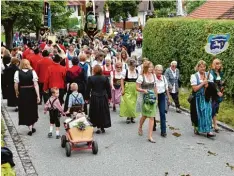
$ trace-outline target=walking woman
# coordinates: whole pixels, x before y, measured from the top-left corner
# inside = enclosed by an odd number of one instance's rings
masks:
[[[19,70],[18,65],[19,67],[20,61],[17,59],[19,58],[13,57],[11,60],[11,65],[7,68],[4,70],[4,74],[6,79],[6,85],[8,90],[7,101],[7,106],[9,107],[17,107],[17,98],[15,93],[14,82],[14,75],[17,70]],[[16,108],[15,111],[19,110]]]
[[[19,117],[19,125],[25,125],[29,127],[29,130],[28,135],[31,136],[36,130],[33,125],[37,122],[38,118],[38,104],[40,101],[39,89],[38,82],[38,78],[35,71],[34,71],[30,65],[29,61],[25,59],[22,59],[20,65],[20,70],[15,72],[14,79],[15,85],[15,89],[16,97],[18,97],[18,103],[19,113],[18,111]]]
[[[68,109],[68,105],[69,97],[72,92],[70,88],[70,85],[73,83],[77,83],[77,84],[79,88],[79,93],[81,93],[84,98],[85,94],[85,88],[87,83],[86,82],[85,76],[84,69],[82,69],[79,65],[78,67],[79,61],[77,57],[73,57],[72,62],[73,66],[67,70],[66,74],[67,92],[67,93],[65,101],[64,110],[65,113]],[[87,106],[86,104],[84,111],[85,110],[86,115],[87,113]]]
[[[71,68],[72,66],[72,59],[73,57],[77,57],[77,53],[76,53],[73,45],[71,44],[69,47],[68,51],[67,52],[68,66],[68,68]]]
[[[111,60],[109,57],[105,59],[105,63],[102,68],[103,75],[107,77],[109,81],[110,79],[110,74],[114,69],[112,65],[111,64]]]
[[[168,84],[167,80],[163,74],[162,76],[163,70],[163,69],[162,65],[157,65],[155,66],[156,78],[156,84],[158,96],[158,106],[160,117],[161,137],[165,137],[167,136],[166,129],[166,105],[170,104],[169,98],[168,98],[170,95],[168,89]],[[154,117],[154,129],[156,132],[156,122]]]
[[[111,98],[111,91],[110,84],[108,78],[102,75],[102,70],[101,66],[97,65],[93,67],[93,74],[95,75],[88,77],[88,82],[86,94],[86,98],[85,99],[87,104],[90,101],[89,115],[91,123],[96,127],[97,127],[97,132],[96,130],[96,134],[105,133],[105,129],[103,128],[107,128],[111,127],[111,123],[109,105],[108,103]]]
[[[217,94],[215,98],[212,102],[212,115],[213,119],[214,131],[217,133],[219,133],[219,131],[217,123],[216,115],[218,114],[219,110],[220,103],[223,101],[224,83],[223,78],[224,73],[222,71],[222,65],[221,60],[217,59],[214,59],[212,63],[212,69],[210,73],[213,77],[213,80],[215,84],[217,90]]]
[[[115,65],[115,70],[114,70],[110,73],[111,77],[111,81],[112,95],[113,110],[115,113],[116,109],[116,105],[119,104],[120,104],[121,94],[121,81],[122,73],[121,75],[122,71],[122,64],[121,62],[117,62]]]
[[[195,74],[191,75],[191,79],[190,80],[193,92],[194,99],[193,97],[190,106],[191,120],[194,127],[194,133],[198,135],[201,133],[206,133],[208,138],[210,137],[214,137],[216,135],[211,132],[212,131],[211,126],[212,128],[212,108],[210,99],[206,100],[205,93],[205,88],[207,93],[208,91],[208,85],[209,87],[208,78],[208,74],[206,71],[206,62],[202,60],[200,60],[195,68],[196,72]],[[209,82],[213,82],[213,77],[210,73],[209,78]]]
[[[143,134],[142,127],[147,117],[148,119],[149,117],[148,137],[148,141],[152,143],[156,143],[152,137],[153,128],[154,124],[154,118],[156,115],[156,104],[157,90],[155,82],[156,82],[156,78],[154,74],[153,73],[153,69],[154,69],[153,65],[150,61],[146,61],[143,65],[143,73],[138,77],[136,85],[136,90],[139,92],[137,101],[137,105],[136,108],[138,113],[139,111],[142,115],[139,125],[138,133],[141,137]]]
[[[122,94],[120,106],[120,117],[127,117],[126,123],[128,124],[132,122],[132,123],[136,123],[134,119],[138,116],[138,113],[136,111],[136,104],[137,96],[136,85],[136,81],[138,77],[138,72],[136,68],[136,61],[133,59],[129,59],[129,69],[123,70],[122,74],[121,83]]]
[[[121,52],[120,59],[121,57],[121,61],[123,65],[123,69],[125,69],[125,71],[128,67],[127,61],[128,59],[128,54],[126,50],[122,50]]]

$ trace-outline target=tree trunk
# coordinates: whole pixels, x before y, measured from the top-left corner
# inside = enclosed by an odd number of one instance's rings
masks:
[[[5,23],[3,24],[5,32],[6,47],[8,49],[12,49],[13,47],[13,22],[9,20],[8,23]]]
[[[126,20],[123,20],[123,30],[125,30],[126,26]]]
[[[38,42],[40,35],[40,28],[36,27],[36,39]]]

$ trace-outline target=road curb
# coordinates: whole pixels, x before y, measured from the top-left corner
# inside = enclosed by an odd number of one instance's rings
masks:
[[[219,127],[220,127],[231,132],[234,132],[234,129],[226,124],[219,121],[217,123]],[[183,107],[180,108],[182,112],[190,114],[190,110],[187,109]],[[174,108],[175,108],[175,104],[173,103],[170,105]]]
[[[38,175],[32,162],[26,149],[20,136],[17,131],[11,118],[5,106],[3,105],[2,104],[1,109],[2,116],[6,125],[6,129],[9,133],[10,134],[9,137],[11,137],[13,144],[15,147],[17,153],[19,158],[24,170],[24,173],[28,176],[38,176]],[[16,173],[16,175],[23,176],[25,175],[22,173],[20,174]]]

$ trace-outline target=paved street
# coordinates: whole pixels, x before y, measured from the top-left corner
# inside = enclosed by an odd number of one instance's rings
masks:
[[[99,143],[99,151],[97,155],[93,155],[91,151],[83,151],[73,152],[70,158],[66,157],[64,149],[60,145],[60,141],[54,138],[48,139],[47,135],[49,128],[49,116],[43,114],[43,107],[39,105],[39,114],[40,118],[36,126],[37,132],[31,137],[27,136],[28,129],[24,126],[18,126],[18,115],[13,108],[7,108],[10,116],[23,142],[26,149],[39,176],[74,176],[78,175],[85,176],[121,176],[139,176],[143,175],[148,176],[164,176],[166,172],[170,176],[177,176],[190,174],[190,176],[234,176],[234,171],[230,168],[226,166],[226,162],[234,166],[234,133],[223,130],[217,136],[214,141],[203,136],[194,136],[190,120],[188,115],[175,113],[175,109],[171,108],[167,116],[167,124],[171,129],[167,128],[168,137],[163,139],[160,135],[160,124],[157,125],[157,131],[153,134],[156,144],[149,143],[147,140],[147,135],[148,121],[145,122],[143,130],[145,135],[139,137],[137,133],[138,129],[139,117],[136,124],[126,124],[125,120],[118,116],[119,108],[115,113],[111,111],[112,127],[106,130],[106,134],[94,135],[95,140]],[[182,135],[179,137],[172,135],[175,131]],[[142,50],[137,50],[135,55],[140,55]],[[61,134],[65,133],[63,125],[61,129]],[[2,104],[6,105],[5,99]],[[156,119],[159,119],[159,115],[157,115]]]

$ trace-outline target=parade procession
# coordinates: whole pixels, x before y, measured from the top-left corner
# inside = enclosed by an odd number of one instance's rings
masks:
[[[234,176],[234,52],[234,1],[215,1],[211,0],[195,1],[180,0],[170,1],[145,0],[141,1],[87,0],[77,1],[73,0],[61,1],[1,1],[1,172],[3,176],[79,176],[141,176]]]

